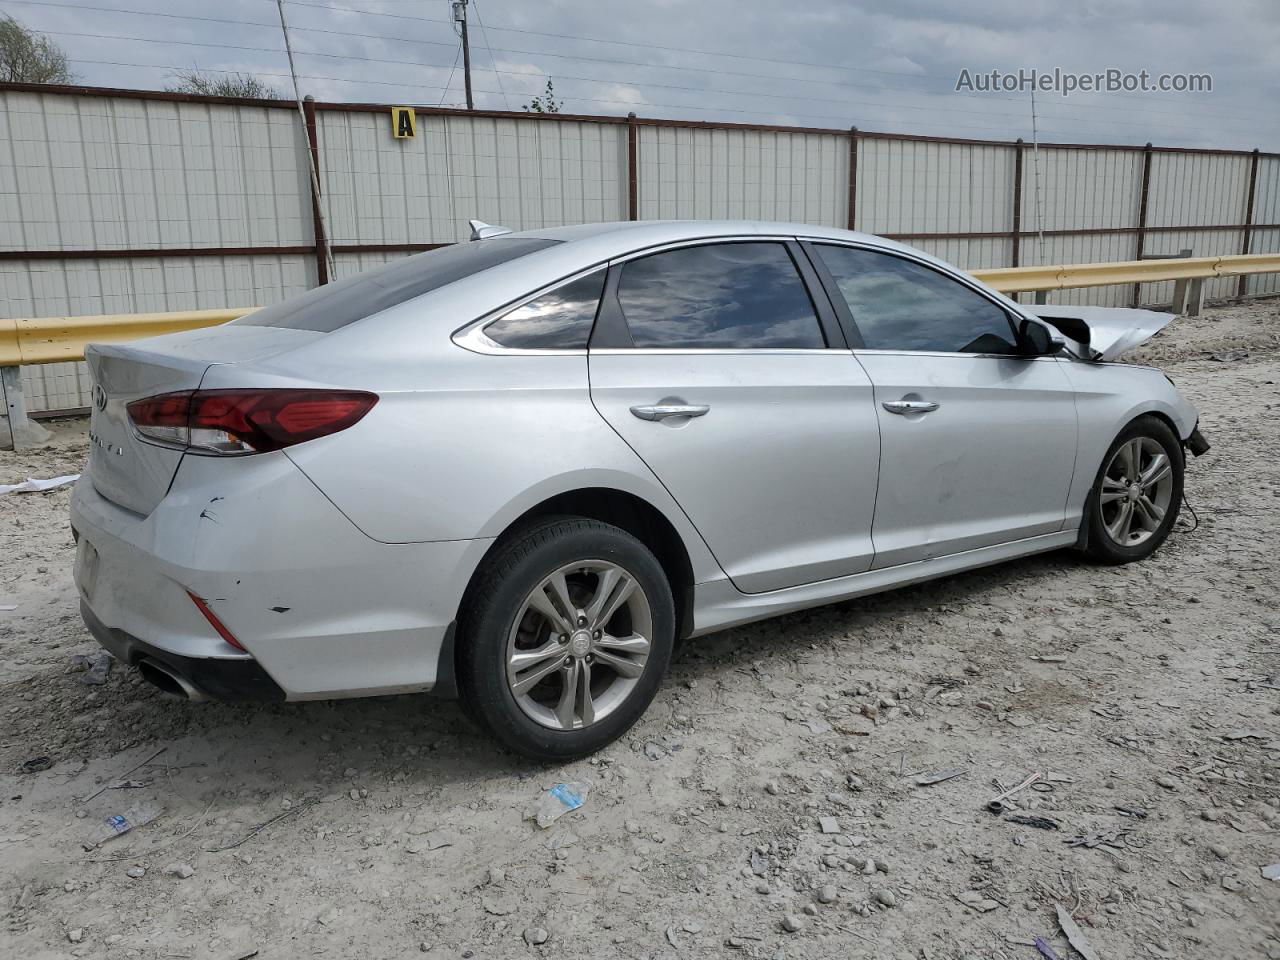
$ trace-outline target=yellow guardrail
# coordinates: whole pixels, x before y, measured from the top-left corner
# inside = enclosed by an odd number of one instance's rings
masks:
[[[1280,254],[1253,254],[1154,260],[1120,261],[1088,264],[1001,268],[971,271],[972,275],[1003,293],[1036,291],[1119,284],[1141,283],[1230,276],[1245,274],[1280,272]]]
[[[0,319],[0,367],[30,364],[83,360],[85,345],[95,342],[118,342],[217,325],[251,312],[256,308],[240,308],[143,314],[13,319]],[[1117,284],[1128,284],[1280,272],[1280,253],[1225,256],[986,269],[971,271],[972,275],[1003,293],[1039,291]]]
[[[252,312],[255,307],[118,315],[100,315],[0,320],[0,366],[6,366],[83,360],[87,343],[113,343],[218,325]]]

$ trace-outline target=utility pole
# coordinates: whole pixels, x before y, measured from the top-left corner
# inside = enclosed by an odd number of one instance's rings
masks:
[[[471,69],[467,17],[467,6],[468,0],[453,0],[453,18],[460,26],[464,72],[464,80],[467,110],[474,110],[474,104],[471,79]]]

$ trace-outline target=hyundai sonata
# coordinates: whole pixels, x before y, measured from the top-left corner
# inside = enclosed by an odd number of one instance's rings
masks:
[[[1104,564],[1145,559],[1168,535],[1182,500],[1184,449],[1203,452],[1196,412],[1159,370],[1112,361],[1170,319],[1147,311],[1022,306],[931,256],[884,239],[835,229],[757,222],[642,222],[574,226],[515,234],[475,222],[475,240],[400,260],[279,303],[224,326],[87,350],[95,385],[89,461],[71,502],[83,618],[101,643],[165,691],[188,698],[302,700],[435,690],[460,696],[475,721],[510,749],[542,759],[580,756],[618,738],[654,698],[677,639],[1057,548],[1077,547]]]

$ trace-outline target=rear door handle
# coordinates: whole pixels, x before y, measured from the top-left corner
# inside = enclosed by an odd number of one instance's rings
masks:
[[[649,421],[659,421],[671,418],[684,417],[699,417],[709,413],[709,405],[681,404],[657,404],[655,405],[632,406],[629,411],[638,418]]]
[[[928,413],[939,409],[940,404],[933,401],[913,400],[882,401],[882,407],[888,412],[900,415],[915,413]]]

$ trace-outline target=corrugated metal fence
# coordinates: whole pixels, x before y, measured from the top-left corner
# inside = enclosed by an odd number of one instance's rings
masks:
[[[327,236],[317,237],[307,166],[311,145],[293,101],[251,101],[138,91],[0,85],[0,315],[12,317],[138,312],[268,304],[315,285],[331,261],[338,278],[396,256],[465,239],[469,217],[522,229],[595,221],[664,218],[751,218],[846,226],[903,240],[967,268],[1122,260],[1189,249],[1197,256],[1280,251],[1280,155],[1171,148],[954,140],[838,130],[418,108],[417,137],[393,140],[389,107],[309,102]],[[33,411],[83,407],[88,386],[81,364],[24,367],[27,394]],[[1280,277],[1210,280],[1209,297],[1280,292]],[[1062,292],[1063,301],[1121,305],[1138,295],[1130,286]],[[1164,283],[1142,289],[1142,302],[1169,302]]]

